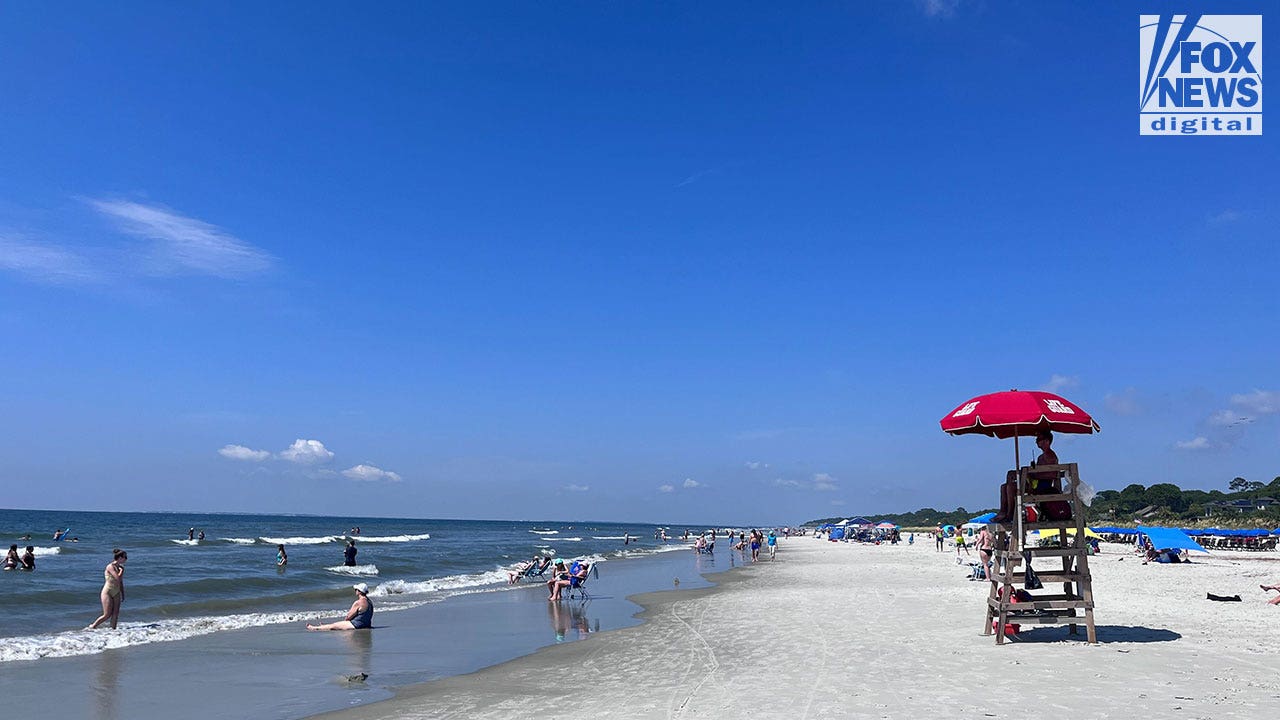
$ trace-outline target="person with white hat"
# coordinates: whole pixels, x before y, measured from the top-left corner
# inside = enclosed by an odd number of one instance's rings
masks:
[[[343,620],[323,625],[317,625],[307,624],[306,629],[316,631],[367,629],[372,627],[371,623],[374,609],[371,601],[368,597],[368,585],[362,582],[352,586],[357,593],[357,597]]]

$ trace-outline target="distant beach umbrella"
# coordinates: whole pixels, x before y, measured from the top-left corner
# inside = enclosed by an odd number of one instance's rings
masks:
[[[1040,391],[1022,391],[1014,389],[975,397],[961,404],[939,421],[943,431],[953,435],[979,434],[1002,439],[1015,438],[1015,464],[1020,467],[1020,452],[1017,441],[1020,437],[1033,436],[1038,432],[1046,430],[1062,433],[1089,434],[1100,430],[1100,426],[1080,407],[1056,394]]]

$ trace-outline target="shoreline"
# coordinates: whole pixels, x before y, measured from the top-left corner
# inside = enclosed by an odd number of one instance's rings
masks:
[[[1091,559],[1100,643],[1092,646],[1060,626],[1025,627],[1015,641],[998,647],[982,630],[987,583],[964,581],[966,570],[952,551],[936,552],[931,545],[863,546],[795,538],[781,544],[777,561],[709,575],[714,588],[639,594],[629,599],[644,606],[642,624],[599,635],[569,647],[554,646],[475,672],[399,688],[394,698],[312,717],[328,720],[389,720],[393,718],[510,718],[562,714],[567,707],[587,716],[641,718],[729,716],[911,718],[953,714],[1014,719],[1027,717],[1029,701],[1042,713],[1125,720],[1135,717],[1254,718],[1266,716],[1280,690],[1274,671],[1280,650],[1280,622],[1256,585],[1275,571],[1245,555],[1216,553],[1186,565],[1144,565],[1123,546],[1110,545]],[[1206,601],[1205,592],[1243,595],[1244,603],[1219,603]]]
[[[512,695],[518,695],[521,703],[540,696],[549,704],[535,713],[526,708],[492,708],[508,717],[523,717],[555,711],[561,701],[562,688],[559,682],[548,682],[535,677],[532,683],[510,678],[540,673],[546,668],[573,664],[586,658],[608,653],[610,641],[617,643],[628,634],[645,632],[652,620],[666,613],[671,605],[713,597],[740,583],[750,583],[753,578],[750,571],[770,561],[763,560],[752,565],[744,565],[699,574],[711,586],[691,588],[675,588],[629,594],[624,599],[641,607],[631,617],[641,622],[603,633],[586,641],[544,646],[529,653],[466,673],[395,688],[393,697],[358,706],[307,716],[306,720],[370,720],[376,718],[431,717],[476,717],[487,711],[472,707],[439,708],[440,694],[456,693],[469,697],[481,697],[496,706]],[[428,698],[435,709],[428,715],[413,714]],[[486,688],[498,687],[497,692]]]

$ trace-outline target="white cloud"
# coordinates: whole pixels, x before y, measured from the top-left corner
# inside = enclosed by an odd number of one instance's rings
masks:
[[[818,473],[814,475],[812,488],[816,491],[834,491],[839,489],[835,478],[827,473]]]
[[[371,465],[365,464],[360,464],[342,471],[342,475],[353,480],[373,482],[383,480],[394,482],[398,482],[402,480],[401,476],[394,472],[386,471]]]
[[[571,484],[563,487],[564,491],[575,492],[586,492],[590,490],[589,486],[581,485]]]
[[[1077,387],[1079,384],[1079,380],[1078,376],[1066,376],[1057,374],[1053,374],[1051,377],[1040,389],[1047,392],[1058,392],[1059,390]]]
[[[271,453],[264,450],[254,450],[241,445],[229,444],[218,450],[218,453],[224,457],[235,460],[259,462],[263,461],[271,457]]]
[[[770,468],[769,464],[755,461],[745,462],[745,467],[751,470],[766,469]]]
[[[1175,448],[1183,450],[1203,450],[1208,449],[1213,446],[1205,436],[1197,436],[1196,438],[1186,441],[1179,441],[1175,442]]]
[[[690,489],[699,487],[701,484],[691,478],[686,478],[683,483],[683,488]]]
[[[675,488],[673,485],[665,484],[658,487],[659,492],[666,493],[670,493],[674,492]]]
[[[0,236],[0,268],[24,275],[31,279],[52,284],[80,283],[100,281],[102,277],[85,258],[73,252],[51,245],[33,243],[6,236]]]
[[[1232,410],[1226,409],[1214,413],[1207,419],[1207,423],[1212,426],[1221,427],[1229,427],[1252,423],[1252,418],[1240,414]]]
[[[1266,415],[1280,413],[1280,391],[1266,391],[1255,389],[1251,393],[1234,395],[1230,398],[1232,404],[1259,415]]]
[[[953,17],[956,13],[960,4],[960,0],[917,0],[920,7],[926,16],[931,17]]]
[[[334,457],[334,453],[327,449],[322,442],[315,440],[296,439],[290,447],[279,453],[278,458],[300,464],[315,464],[327,462]]]
[[[773,484],[780,487],[790,487],[797,488],[801,487],[801,483],[799,481],[791,479],[785,479],[780,477],[774,479]]]
[[[1108,410],[1116,415],[1129,416],[1134,416],[1142,413],[1142,407],[1135,388],[1130,387],[1119,393],[1110,393],[1105,396],[1104,401]]]
[[[1208,221],[1212,225],[1232,223],[1241,219],[1242,215],[1239,211],[1232,209],[1225,209],[1219,213],[1210,217]]]
[[[101,213],[114,219],[126,234],[151,241],[148,259],[151,273],[163,275],[201,274],[224,278],[242,277],[267,270],[274,259],[264,251],[229,234],[216,226],[194,218],[187,217],[167,209],[128,201],[88,200],[89,204]]]

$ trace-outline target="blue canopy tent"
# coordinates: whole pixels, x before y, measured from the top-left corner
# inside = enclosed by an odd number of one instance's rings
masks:
[[[1150,527],[1144,527],[1138,526],[1137,531],[1141,536],[1145,536],[1150,539],[1152,546],[1158,550],[1187,550],[1207,553],[1209,552],[1181,530],[1176,528]]]
[[[974,517],[970,519],[967,523],[987,524],[992,522],[997,513],[994,511]]]
[[[832,541],[844,539],[845,535],[845,527],[833,527],[830,531],[828,538]]]

